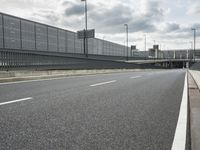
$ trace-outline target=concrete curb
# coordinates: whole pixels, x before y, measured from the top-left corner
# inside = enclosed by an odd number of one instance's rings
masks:
[[[89,75],[100,74],[104,74],[122,72],[129,72],[136,71],[134,72],[154,70],[158,71],[163,69],[103,69],[101,70],[61,70],[43,71],[8,71],[10,72],[2,71],[0,73],[0,83],[11,82],[20,81],[31,80],[44,79],[55,78],[72,76]]]
[[[193,80],[195,79],[190,70],[188,76],[188,85],[189,91],[188,89],[189,94],[189,98],[190,116],[190,124],[191,142],[191,149],[194,150],[199,150],[200,146],[200,92],[196,81],[200,81],[200,80]]]
[[[200,71],[193,70],[189,70],[189,71],[196,83],[199,89],[200,89]]]

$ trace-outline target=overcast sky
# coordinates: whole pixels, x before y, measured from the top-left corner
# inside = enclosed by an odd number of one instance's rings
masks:
[[[173,49],[190,48],[193,40],[193,33],[191,30],[192,27],[200,27],[200,0],[88,0],[88,28],[95,28],[96,32],[96,37],[102,39],[103,37],[107,40],[122,44],[125,44],[125,30],[124,23],[129,24],[129,44],[131,45],[136,44],[138,49],[144,50],[144,36],[146,33],[147,41],[147,48],[151,47],[155,43],[161,45],[161,49]],[[79,0],[0,0],[1,5],[0,10],[2,12],[32,20],[74,31],[80,30],[84,28],[84,3]],[[197,47],[200,47],[199,40],[200,42],[200,29],[198,30]]]

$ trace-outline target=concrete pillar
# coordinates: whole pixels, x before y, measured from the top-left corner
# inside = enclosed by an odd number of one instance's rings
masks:
[[[189,62],[186,62],[186,68],[189,68]]]
[[[174,50],[174,59],[176,59],[176,52]]]
[[[158,56],[158,51],[159,50],[155,49],[155,57],[157,60]]]

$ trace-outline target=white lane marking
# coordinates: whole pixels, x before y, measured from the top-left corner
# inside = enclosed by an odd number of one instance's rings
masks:
[[[93,87],[107,84],[116,82],[116,80],[112,80],[112,81],[103,82],[91,85],[89,86]]]
[[[4,102],[0,103],[0,106],[3,105],[14,103],[18,102],[25,101],[33,99],[32,97],[27,97],[29,98],[25,98],[11,101]]]
[[[129,78],[134,79],[142,77],[143,76],[134,76]]]
[[[7,85],[12,84],[25,83],[36,82],[41,81],[45,81],[58,80],[67,79],[76,78],[80,78],[88,76],[98,76],[96,75],[81,75],[83,76],[79,75],[81,76],[76,75],[78,76],[69,76],[61,77],[57,77],[53,78],[55,77],[43,79],[36,79],[32,80],[18,81],[10,82],[0,83],[0,85]],[[44,77],[48,77],[50,76],[46,76]],[[36,77],[38,77],[37,75]]]
[[[17,84],[24,83],[28,83],[41,81],[45,81],[58,80],[66,79],[81,78],[86,77],[90,76],[90,77],[94,76],[103,75],[110,76],[108,75],[122,73],[124,72],[110,72],[112,73],[107,73],[103,74],[105,73],[95,74],[90,74],[82,75],[78,75],[70,76],[72,75],[67,76],[67,75],[63,77],[55,77],[54,79],[53,75],[49,75],[43,77],[50,77],[52,76],[52,78],[40,79],[33,79],[29,80],[21,81],[8,82],[0,83],[0,86],[3,85]],[[34,77],[42,77],[40,76],[31,76]],[[28,77],[26,78],[30,78],[32,77]]]
[[[186,140],[187,123],[187,113],[188,105],[187,107],[188,103],[188,90],[187,73],[186,71],[185,80],[183,92],[182,100],[180,108],[179,116],[177,124],[175,133],[173,142],[171,150],[185,150]]]

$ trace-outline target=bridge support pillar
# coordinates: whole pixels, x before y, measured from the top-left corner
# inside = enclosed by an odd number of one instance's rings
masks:
[[[189,62],[186,62],[186,68],[189,68]]]

